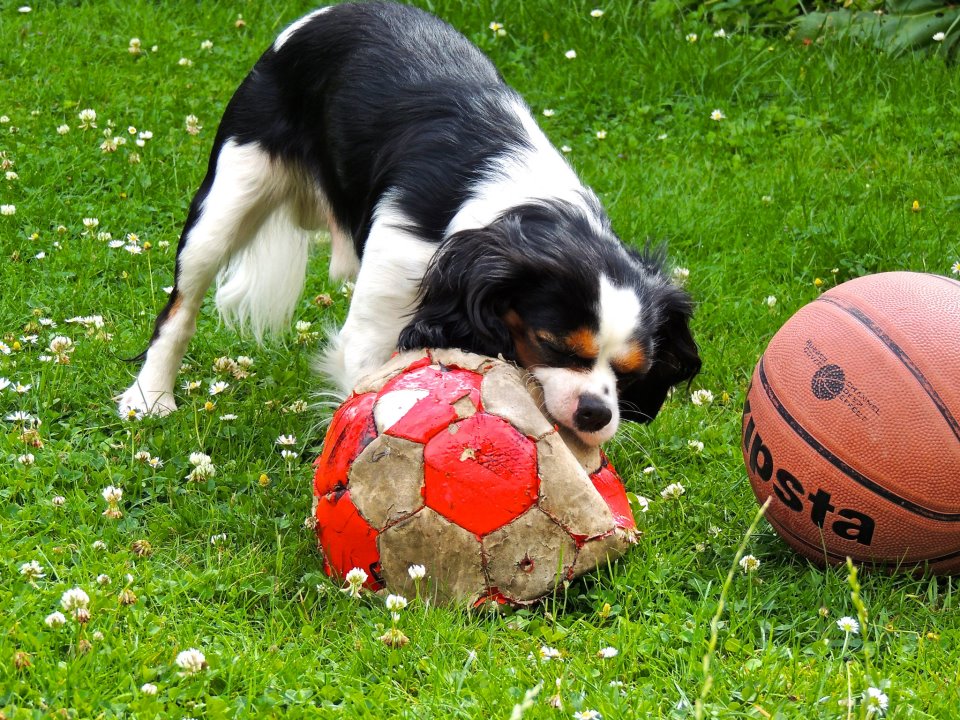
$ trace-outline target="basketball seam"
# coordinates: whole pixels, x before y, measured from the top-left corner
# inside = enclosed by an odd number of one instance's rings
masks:
[[[932,564],[954,559],[960,556],[960,549],[940,556],[912,559],[902,558],[895,562],[863,557],[854,560],[858,563],[868,564],[875,567],[894,568],[924,564]],[[849,554],[832,552],[809,541],[787,527],[775,517],[768,514],[766,518],[777,531],[786,534],[799,543],[811,550],[830,559],[843,562]]]
[[[794,418],[783,404],[769,383],[765,371],[765,358],[761,357],[758,368],[760,381],[766,395],[780,416],[795,433],[825,460],[855,482],[911,513],[928,519],[945,522],[960,522],[960,513],[946,513],[927,508],[900,496],[875,482],[852,467],[828,449]]]
[[[949,408],[922,372],[916,365],[907,353],[866,314],[858,308],[844,304],[833,298],[821,296],[820,300],[831,304],[850,315],[859,322],[885,345],[890,351],[913,376],[936,407],[955,437],[960,441],[960,423],[951,413]]]

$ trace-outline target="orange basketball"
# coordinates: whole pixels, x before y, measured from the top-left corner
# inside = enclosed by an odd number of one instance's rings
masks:
[[[754,371],[743,415],[742,450],[753,489],[760,502],[773,498],[765,516],[786,542],[801,554],[820,563],[841,563],[847,558],[892,569],[926,568],[938,574],[960,572],[960,282],[941,276],[908,272],[890,272],[858,278],[835,287],[799,310],[774,336]]]

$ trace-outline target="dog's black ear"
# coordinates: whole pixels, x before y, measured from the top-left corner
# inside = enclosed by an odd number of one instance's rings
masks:
[[[509,308],[517,286],[518,278],[526,264],[507,235],[518,230],[501,221],[488,227],[462,231],[451,236],[441,245],[422,280],[418,306],[409,323],[401,332],[397,346],[402,350],[424,347],[451,347],[487,355],[502,354],[509,359],[513,354],[513,340],[502,318]]]
[[[620,403],[621,419],[635,422],[648,423],[657,415],[671,387],[685,381],[689,381],[699,372],[701,365],[698,349],[689,328],[693,308],[691,299],[685,291],[673,286],[667,286],[663,300],[665,310],[664,319],[655,336],[655,352],[652,365],[646,375],[620,392]]]

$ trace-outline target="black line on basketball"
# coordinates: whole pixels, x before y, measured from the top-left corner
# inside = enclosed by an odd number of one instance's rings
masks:
[[[857,308],[843,303],[832,297],[820,297],[819,300],[830,303],[850,315],[859,322],[884,344],[899,361],[907,368],[936,407],[956,438],[960,441],[960,423],[952,414],[949,408],[926,377],[909,356],[888,334],[867,315]]]
[[[927,508],[900,496],[867,477],[845,462],[822,444],[793,417],[778,397],[769,383],[765,371],[765,357],[761,357],[758,368],[760,381],[766,395],[784,421],[809,446],[823,458],[854,481],[872,492],[911,513],[929,519],[948,523],[960,521],[960,513],[945,513]]]

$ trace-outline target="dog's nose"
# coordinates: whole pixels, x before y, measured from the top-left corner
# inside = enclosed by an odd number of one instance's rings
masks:
[[[599,397],[590,394],[581,396],[573,419],[577,429],[583,432],[596,432],[606,426],[612,419],[612,412],[608,405]]]

